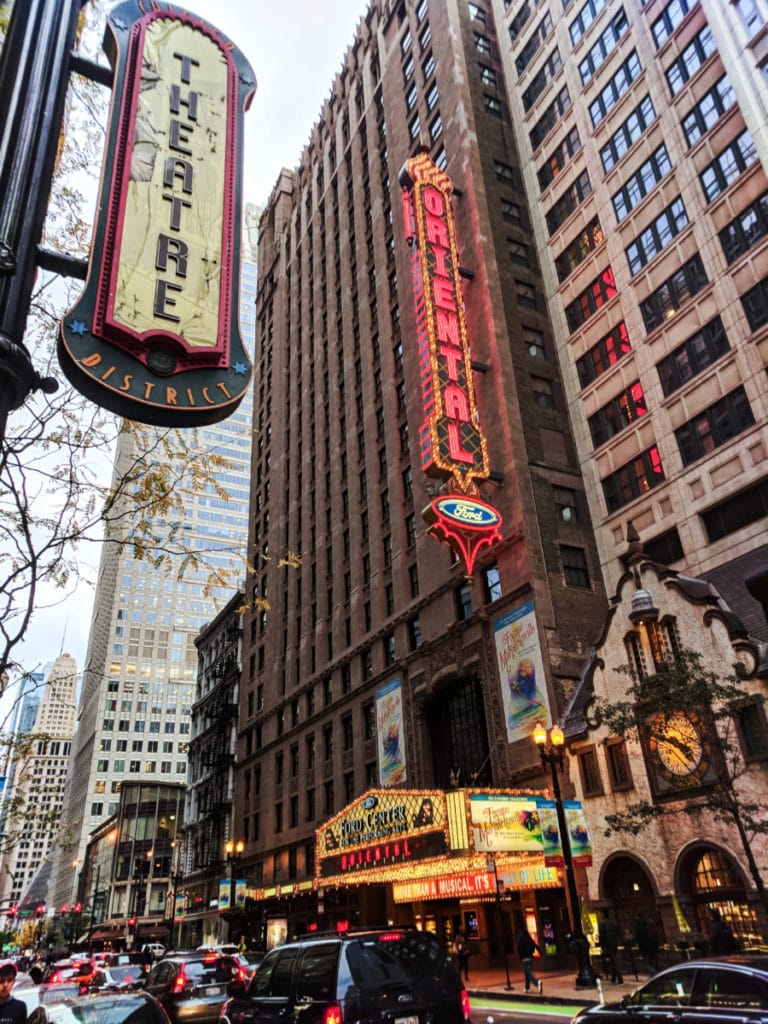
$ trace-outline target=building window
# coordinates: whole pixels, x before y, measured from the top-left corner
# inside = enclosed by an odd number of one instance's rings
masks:
[[[572,525],[578,522],[578,517],[577,498],[576,491],[570,488],[553,486],[553,495],[555,507],[558,517],[561,521],[569,525]]]
[[[416,650],[421,643],[421,632],[419,615],[411,617],[407,622],[409,647],[411,651]]]
[[[393,633],[389,633],[383,637],[382,642],[384,657],[384,663],[386,666],[390,666],[394,664],[396,659],[395,650],[395,638]]]
[[[764,192],[718,233],[727,263],[731,263],[743,255],[768,233],[768,192]]]
[[[674,528],[643,542],[643,550],[646,557],[652,561],[658,562],[664,565],[671,565],[685,556],[677,528]]]
[[[523,242],[508,238],[507,242],[510,259],[514,262],[522,266],[529,268],[535,266],[535,259],[532,255],[530,248]]]
[[[607,143],[601,148],[600,153],[603,168],[606,173],[614,166],[643,134],[650,124],[654,122],[656,115],[650,96],[646,95],[640,103],[614,133]]]
[[[569,30],[571,41],[574,47],[586,32],[600,12],[606,6],[607,0],[587,0],[570,25]]]
[[[763,705],[754,701],[745,704],[739,711],[737,719],[738,732],[745,762],[768,758],[768,723]]]
[[[651,31],[658,50],[672,34],[698,0],[672,0],[662,12],[660,16],[651,24]]]
[[[656,445],[648,449],[602,480],[602,486],[608,512],[612,513],[664,482],[665,477],[659,453]]]
[[[724,191],[757,159],[756,149],[750,133],[745,129],[740,135],[721,151],[709,165],[700,173],[699,177],[706,202],[711,202]]]
[[[581,780],[584,797],[596,796],[603,793],[603,785],[596,752],[594,747],[577,752]]]
[[[612,197],[612,201],[616,218],[619,223],[639,204],[672,169],[672,165],[665,145],[661,144],[651,156],[625,183]]]
[[[650,332],[671,318],[685,303],[688,299],[696,295],[709,282],[699,255],[696,254],[658,288],[640,303],[640,309],[646,328]]]
[[[408,91],[405,98],[407,110],[410,112],[415,106],[418,98],[418,91],[416,86],[414,83]]]
[[[515,288],[517,299],[519,304],[530,309],[536,309],[537,305],[536,292],[533,286],[525,282],[519,280],[515,280]]]
[[[443,132],[443,125],[441,115],[438,113],[429,124],[429,133],[431,142],[434,144]]]
[[[475,48],[478,53],[489,57],[491,53],[491,47],[489,38],[480,33],[474,32],[474,40]]]
[[[479,65],[480,71],[480,79],[482,84],[487,87],[495,88],[497,84],[497,76],[494,69],[484,64]]]
[[[584,356],[577,360],[576,366],[581,386],[585,387],[605,372],[621,358],[631,350],[625,323],[622,321],[586,352]]]
[[[702,513],[701,517],[710,543],[714,542],[768,517],[768,480],[764,479],[754,485],[733,495]]]
[[[603,88],[594,101],[589,106],[590,117],[594,128],[598,126],[610,112],[628,90],[633,82],[642,73],[642,65],[634,49],[615,74]]]
[[[710,29],[708,25],[702,28],[671,66],[666,70],[666,77],[672,97],[676,96],[716,49],[716,45]]]
[[[582,85],[586,86],[628,30],[628,20],[623,7],[614,17],[580,63],[579,69]]]
[[[555,260],[555,265],[559,282],[565,281],[578,267],[603,241],[604,237],[597,216],[590,223],[586,225]]]
[[[519,76],[521,76],[553,29],[553,22],[551,14],[547,12],[532,33],[523,47],[515,62],[516,69]]]
[[[471,592],[468,584],[465,583],[455,589],[457,617],[460,620],[465,620],[471,618],[472,612]]]
[[[613,398],[593,415],[588,418],[588,423],[594,448],[598,447],[627,427],[648,411],[640,381],[636,381]]]
[[[545,215],[549,236],[553,235],[565,221],[583,202],[590,195],[592,190],[588,172],[585,170],[579,174],[558,200],[554,204]]]
[[[755,420],[743,386],[739,386],[708,408],[674,431],[684,467],[689,465],[705,455],[716,449],[754,425]]]
[[[741,297],[741,302],[751,330],[754,331],[763,326],[768,320],[768,276]]]
[[[509,33],[510,41],[514,43],[527,23],[532,13],[532,5],[531,0],[525,0],[520,9],[513,17],[509,25]]]
[[[729,350],[729,342],[719,315],[702,327],[657,364],[657,369],[664,397],[669,396],[713,363]]]
[[[590,580],[585,552],[583,548],[564,545],[560,545],[560,553],[565,581],[568,586],[590,589]]]
[[[429,52],[422,62],[422,74],[425,81],[429,80],[435,69],[435,61],[432,52]]]
[[[554,78],[562,65],[562,60],[559,49],[555,47],[522,95],[522,101],[525,112],[529,111],[546,87]]]
[[[418,114],[409,122],[408,129],[411,140],[415,141],[418,140],[420,133],[420,120]]]
[[[620,791],[633,788],[633,784],[630,766],[625,741],[621,739],[612,739],[607,742],[605,749],[606,766],[612,791]]]
[[[504,219],[519,226],[522,225],[522,209],[520,205],[503,198],[500,201],[502,213]]]
[[[687,213],[682,199],[679,195],[625,250],[630,274],[634,275],[665,248],[668,243],[688,225]]]
[[[552,381],[548,379],[535,376],[531,376],[532,389],[533,399],[535,403],[541,407],[551,409],[555,408],[554,386]]]
[[[426,101],[427,109],[431,111],[437,105],[439,97],[436,83],[433,83],[428,90],[426,96]]]
[[[491,603],[499,599],[502,595],[502,588],[500,574],[497,563],[492,563],[483,570],[483,578],[484,594],[486,603]]]
[[[614,276],[609,265],[572,303],[567,306],[565,312],[568,325],[570,332],[575,331],[603,306],[618,294]]]
[[[503,118],[503,107],[501,102],[497,97],[487,93],[485,93],[483,97],[484,105],[486,112],[496,117]]]
[[[581,142],[578,129],[573,127],[541,167],[537,174],[540,191],[544,191],[565,167],[576,153],[581,149]]]
[[[544,339],[542,332],[529,327],[523,326],[523,342],[530,357],[538,359],[544,358],[545,354]]]
[[[732,0],[733,5],[737,11],[743,23],[749,37],[751,38],[764,23],[764,19],[757,6],[755,0]]]
[[[534,152],[539,148],[551,131],[569,109],[572,104],[567,86],[563,86],[551,104],[547,107],[542,115],[529,132],[529,139]]]
[[[723,75],[718,81],[698,102],[686,116],[681,123],[682,128],[689,148],[701,139],[717,122],[720,118],[736,101],[735,93],[727,75]]]
[[[323,728],[323,758],[326,762],[331,760],[333,755],[333,727],[332,723],[328,723]]]

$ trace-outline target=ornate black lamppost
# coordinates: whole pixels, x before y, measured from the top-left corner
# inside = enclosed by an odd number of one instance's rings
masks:
[[[575,982],[577,988],[591,988],[597,985],[596,975],[590,963],[588,942],[582,929],[579,899],[575,882],[571,847],[558,775],[564,769],[564,734],[558,725],[554,725],[550,731],[550,741],[547,745],[547,731],[543,723],[537,723],[533,734],[534,740],[538,746],[542,764],[550,768],[560,836],[562,845],[572,940],[571,945],[577,958],[578,970]]]
[[[236,868],[244,849],[244,843],[241,839],[240,841],[228,840],[225,846],[225,850],[230,869],[229,923],[228,936],[231,943],[235,940],[235,917],[236,895]]]

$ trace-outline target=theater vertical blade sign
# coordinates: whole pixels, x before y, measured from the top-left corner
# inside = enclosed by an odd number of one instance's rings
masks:
[[[83,294],[60,323],[59,360],[71,383],[94,402],[121,415],[155,425],[188,426],[217,422],[231,414],[246,394],[252,369],[240,335],[238,309],[242,194],[242,119],[257,84],[251,67],[233,43],[201,18],[168,3],[127,0],[111,10],[104,46],[114,72],[113,97],[103,166],[99,211],[93,237],[88,278]]]
[[[480,499],[478,483],[489,477],[487,450],[476,407],[453,216],[450,202],[453,189],[450,179],[424,152],[407,161],[400,175],[406,239],[412,247],[412,274],[416,311],[417,341],[425,418],[419,438],[423,469],[427,475],[447,481],[447,493],[434,499],[423,513],[431,534],[452,547],[471,575],[478,552],[501,539],[501,516],[493,506]]]

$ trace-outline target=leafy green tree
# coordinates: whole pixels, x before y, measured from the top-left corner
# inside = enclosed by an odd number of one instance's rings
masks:
[[[652,821],[681,814],[695,818],[705,813],[737,832],[752,879],[768,915],[768,895],[752,846],[754,839],[768,835],[768,810],[763,802],[757,799],[753,788],[742,784],[748,774],[765,770],[747,764],[738,735],[738,719],[746,704],[765,700],[753,687],[747,688],[743,667],[737,663],[733,672],[721,674],[706,667],[700,652],[686,649],[666,655],[653,676],[640,676],[633,667],[623,666],[617,670],[628,680],[623,699],[615,701],[596,697],[592,704],[595,723],[609,730],[610,734],[645,743],[652,735],[663,736],[666,744],[683,762],[694,755],[693,740],[676,728],[681,710],[692,712],[704,722],[706,742],[711,750],[709,770],[703,779],[693,776],[678,781],[673,792],[662,801],[641,800],[628,804],[624,810],[606,816],[605,836],[620,833],[637,835]]]

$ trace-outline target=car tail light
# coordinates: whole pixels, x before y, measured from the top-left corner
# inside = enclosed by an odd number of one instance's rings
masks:
[[[181,994],[185,989],[187,982],[186,974],[182,966],[174,980],[171,990],[172,994]]]
[[[471,1010],[469,996],[466,990],[462,988],[461,995],[461,1003],[463,1015],[463,1019],[466,1021],[470,1021]]]
[[[403,931],[394,931],[392,932],[386,932],[379,935],[377,939],[381,942],[395,942],[402,941],[403,937]]]
[[[240,966],[236,969],[236,978],[244,983],[248,981],[248,973],[244,967]]]
[[[58,972],[56,972],[50,977],[49,982],[51,984],[57,984],[62,982],[62,975]]]
[[[322,1024],[342,1024],[342,1020],[341,1007],[337,1005],[333,1005],[326,1008]]]

